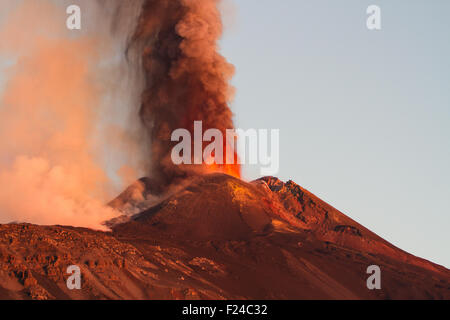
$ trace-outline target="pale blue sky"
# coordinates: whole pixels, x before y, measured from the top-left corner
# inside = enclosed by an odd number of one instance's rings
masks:
[[[281,168],[279,176],[284,180],[291,179],[399,247],[412,253],[450,267],[450,143],[450,1],[446,0],[371,0],[279,0],[234,0],[234,15],[228,14],[225,20],[227,28],[221,44],[222,52],[236,67],[237,73],[233,82],[238,91],[233,106],[239,128],[281,128]],[[380,5],[382,12],[382,31],[369,31],[366,27],[366,8],[372,4]],[[247,178],[255,178],[258,174],[257,168],[246,168]]]

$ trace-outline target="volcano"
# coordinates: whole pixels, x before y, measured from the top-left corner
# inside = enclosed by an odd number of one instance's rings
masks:
[[[153,194],[158,188],[151,179],[140,179],[109,204],[122,212],[123,216],[107,223],[111,229],[110,233],[66,226],[39,226],[27,224],[0,225],[0,298],[5,299],[450,299],[450,270],[426,260],[414,256],[394,246],[293,182],[284,182],[274,177],[266,177],[249,183],[221,173],[214,173],[193,178],[163,196]],[[68,290],[66,268],[71,265],[80,266],[82,276],[82,290]],[[372,264],[381,268],[381,290],[369,290],[366,285],[367,269]]]

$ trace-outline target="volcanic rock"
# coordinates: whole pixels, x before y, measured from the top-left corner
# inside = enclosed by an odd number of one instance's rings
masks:
[[[285,183],[274,177],[266,177],[250,183],[222,174],[212,174],[193,178],[164,196],[153,194],[151,181],[142,179],[109,204],[123,210],[126,219],[111,223],[111,233],[66,226],[37,226],[25,224],[0,225],[0,298],[5,299],[450,299],[450,270],[402,251],[291,181]],[[71,265],[79,265],[82,275],[82,290],[68,290],[66,268]],[[382,283],[381,290],[369,290],[366,286],[367,266],[380,265]]]

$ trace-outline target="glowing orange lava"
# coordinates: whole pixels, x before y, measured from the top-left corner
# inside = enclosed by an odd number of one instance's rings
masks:
[[[224,144],[224,154],[222,163],[225,163],[223,164],[216,164],[218,163],[214,162],[211,164],[206,164],[207,170],[209,172],[218,172],[222,173],[241,179],[241,166],[237,152],[234,152],[234,163],[232,164],[226,164],[226,149],[227,151],[226,145],[226,141]],[[212,157],[215,157],[214,153]],[[210,162],[209,160],[208,163]]]
[[[211,172],[220,172],[237,178],[241,179],[241,165],[239,164],[228,164],[230,165],[225,164],[221,164],[221,165],[214,163],[215,164],[207,165],[207,170]]]

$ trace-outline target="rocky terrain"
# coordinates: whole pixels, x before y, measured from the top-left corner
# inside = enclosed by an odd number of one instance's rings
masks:
[[[153,196],[151,180],[142,178],[109,204],[123,212],[123,216],[107,223],[111,228],[110,233],[64,226],[39,226],[24,224],[0,225],[0,299],[450,299],[450,270],[400,250],[291,181],[285,183],[271,176],[249,183],[220,173],[197,177],[162,198]],[[366,286],[367,266],[379,265],[382,273],[382,290],[368,290]],[[80,266],[82,277],[82,290],[68,290],[66,268],[71,265]]]

